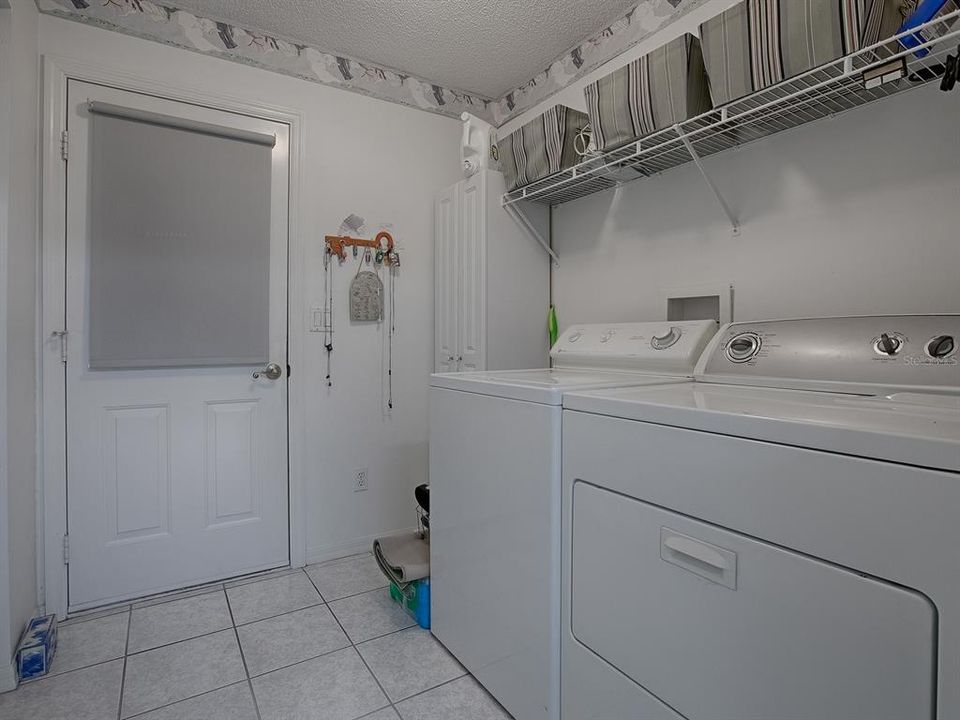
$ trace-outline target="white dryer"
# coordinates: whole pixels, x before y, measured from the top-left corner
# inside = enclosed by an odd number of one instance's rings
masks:
[[[555,720],[559,717],[561,397],[568,390],[689,382],[697,358],[718,327],[713,321],[578,325],[568,329],[552,349],[553,369],[433,375],[430,393],[431,582],[433,633],[517,720]]]
[[[933,720],[960,720],[960,357],[960,315],[814,319],[730,324],[721,329],[698,363],[695,383],[666,387],[574,393],[564,396],[562,717],[569,720]]]

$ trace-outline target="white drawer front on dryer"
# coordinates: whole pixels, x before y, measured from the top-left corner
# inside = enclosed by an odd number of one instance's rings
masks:
[[[933,718],[935,673],[935,610],[926,598],[920,594],[579,481],[573,487],[571,540],[570,629],[576,641],[690,720],[917,720]]]

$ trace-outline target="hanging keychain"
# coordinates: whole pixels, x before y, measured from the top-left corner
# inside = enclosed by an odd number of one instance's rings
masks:
[[[393,407],[392,378],[393,352],[393,346],[395,331],[395,270],[392,268],[388,268],[390,287],[389,330],[388,328],[388,411],[392,411]]]
[[[327,246],[324,256],[324,267],[326,311],[328,315],[325,319],[325,345],[327,366],[326,379],[328,388],[332,387],[331,368],[331,359],[333,348],[333,295],[332,280],[331,249]]]

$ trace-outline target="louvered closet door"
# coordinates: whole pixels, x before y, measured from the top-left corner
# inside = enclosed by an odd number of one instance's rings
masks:
[[[458,364],[461,371],[485,370],[485,350],[484,346],[486,313],[486,236],[487,228],[486,205],[486,176],[484,172],[480,172],[461,183],[460,210],[460,234],[458,247],[460,256],[460,306],[458,316],[458,333],[459,341]]]
[[[459,196],[461,184],[457,183],[439,195],[435,204],[435,293],[435,334],[435,372],[453,372],[457,371],[458,342],[457,333],[459,305],[458,235],[459,231]]]
[[[71,157],[67,163],[66,322],[69,343],[66,369],[68,454],[69,606],[75,609],[288,564],[286,328],[288,129],[285,125],[73,81],[67,93]],[[276,378],[252,374],[269,363],[278,365]]]

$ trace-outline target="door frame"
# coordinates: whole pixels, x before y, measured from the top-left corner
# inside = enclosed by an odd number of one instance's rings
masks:
[[[305,393],[301,387],[305,357],[303,333],[297,332],[306,325],[303,303],[306,282],[303,273],[304,242],[300,230],[300,201],[303,161],[303,115],[295,109],[260,103],[184,84],[173,84],[154,76],[129,73],[67,57],[47,54],[42,57],[41,208],[41,259],[38,400],[37,547],[38,603],[48,612],[64,618],[67,611],[67,576],[63,539],[67,530],[66,457],[66,376],[58,340],[51,334],[63,328],[65,314],[66,240],[65,236],[66,174],[61,153],[61,140],[67,117],[67,86],[69,80],[83,81],[219,110],[253,116],[290,126],[288,209],[288,252],[287,327],[288,361],[293,371],[287,379],[289,551],[291,567],[306,565],[306,529],[303,452],[304,446]]]

